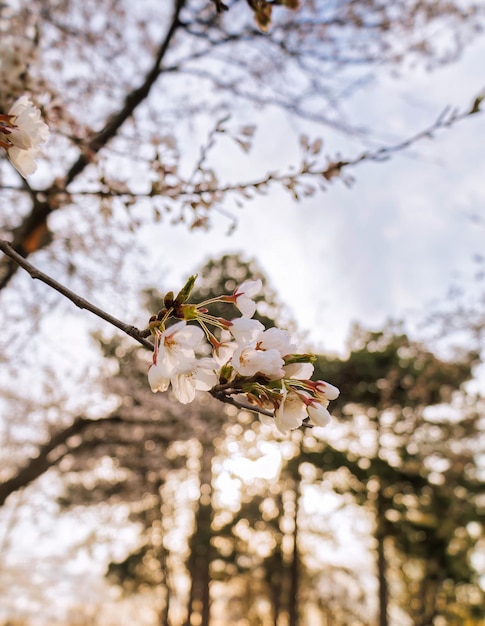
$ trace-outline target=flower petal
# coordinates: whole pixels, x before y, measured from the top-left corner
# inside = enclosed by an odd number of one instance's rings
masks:
[[[311,404],[307,407],[307,411],[310,418],[310,422],[315,426],[319,427],[323,427],[327,425],[331,420],[331,416],[329,412],[323,405],[319,404]]]
[[[284,391],[284,399],[275,411],[275,425],[284,435],[289,430],[299,428],[307,414],[306,407],[300,398],[294,393]]]
[[[338,388],[329,383],[325,381],[319,380],[316,384],[317,389],[319,393],[323,394],[328,400],[335,400],[339,396],[340,392]]]
[[[187,404],[193,401],[195,397],[195,380],[192,376],[182,373],[178,373],[173,376],[171,380],[172,384],[172,388],[177,400],[183,404]]]
[[[148,379],[152,392],[163,392],[167,390],[170,383],[171,369],[168,365],[167,362],[159,358],[156,364],[151,364],[148,371]]]
[[[239,309],[244,317],[251,318],[254,314],[256,310],[256,304],[251,298],[260,291],[262,286],[262,281],[258,279],[256,280],[246,280],[235,290],[234,295],[236,301],[236,305]]]
[[[264,331],[259,341],[260,347],[265,350],[274,349],[278,350],[282,356],[286,356],[295,350],[296,346],[291,343],[291,336],[288,331],[273,327]]]
[[[291,363],[284,366],[285,374],[287,378],[290,378],[302,380],[306,380],[310,379],[314,371],[314,367],[312,363],[307,362],[303,363]]]

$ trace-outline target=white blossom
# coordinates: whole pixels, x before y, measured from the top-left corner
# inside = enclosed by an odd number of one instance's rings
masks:
[[[40,154],[40,149],[39,145],[46,141],[49,133],[48,127],[42,119],[40,111],[26,96],[22,96],[12,105],[7,116],[8,121],[0,122],[0,144],[7,150],[7,154],[12,164],[24,178],[36,171],[37,166],[35,160]]]
[[[238,346],[236,342],[232,341],[233,342],[225,342],[215,348],[212,356],[219,366],[225,365],[232,357],[234,353]]]
[[[184,404],[190,403],[194,400],[196,390],[209,391],[218,381],[218,377],[216,373],[217,364],[212,358],[204,358],[199,360],[194,359],[190,362],[185,363],[183,367],[177,370],[172,374],[171,381],[173,391],[178,401]]]
[[[283,399],[280,404],[275,410],[275,414],[274,421],[276,426],[281,433],[286,434],[290,430],[299,428],[307,415],[306,405],[296,393],[284,390],[282,391]]]
[[[335,400],[339,396],[340,392],[338,388],[331,384],[325,381],[320,380],[316,381],[316,385],[317,393],[323,396],[329,400]]]
[[[262,323],[250,317],[255,312],[255,305],[251,298],[261,287],[261,281],[246,281],[230,296],[215,297],[189,309],[190,322],[199,320],[200,326],[181,320],[162,332],[155,317],[150,327],[156,338],[153,362],[148,371],[149,384],[154,392],[167,390],[171,386],[175,398],[184,405],[193,401],[198,390],[209,391],[216,388],[220,393],[253,405],[264,423],[273,423],[282,434],[300,427],[304,424],[323,428],[332,420],[328,409],[329,401],[337,398],[340,390],[323,380],[311,381],[314,370],[310,355],[297,353],[289,332],[275,327],[266,329]],[[239,303],[243,316],[230,320],[211,316],[206,306],[214,302]],[[203,340],[206,334],[212,349],[212,357],[198,358],[195,350]],[[23,135],[19,129],[15,139],[19,145],[28,146],[29,134]],[[208,323],[224,330],[220,336],[216,336],[206,327]],[[179,317],[181,313],[176,309],[174,316]]]
[[[278,379],[283,377],[284,373],[283,367],[284,362],[279,352],[274,349],[264,351],[250,345],[244,345],[237,348],[234,353],[232,359],[232,364],[235,370],[241,375],[251,377],[258,373],[265,375],[272,379]]]
[[[281,356],[285,356],[295,351],[297,347],[291,343],[291,334],[287,331],[274,327],[265,330],[257,340],[260,348],[265,350],[274,349],[278,350]]]
[[[284,390],[282,392],[283,399],[275,411],[275,425],[283,434],[289,430],[299,428],[302,424],[304,419],[308,417],[311,425],[318,427],[325,427],[331,420],[331,416],[327,408],[329,404],[329,400],[326,397],[316,398],[311,394],[304,391],[297,392]]]
[[[242,317],[231,320],[231,325],[229,329],[230,332],[239,345],[247,345],[255,343],[264,331],[264,325],[256,320],[245,317]]]
[[[185,321],[181,321],[171,326],[161,334],[159,348],[160,354],[170,362],[174,368],[181,367],[184,361],[189,361],[195,357],[194,349],[204,340],[204,333],[199,326],[191,325],[187,325]]]
[[[280,354],[278,350],[274,349],[262,351],[264,357],[263,366],[260,370],[261,374],[265,375],[271,379],[278,379],[283,378],[284,374],[284,361]]]
[[[252,318],[256,310],[256,304],[252,298],[262,289],[262,281],[258,279],[256,280],[245,280],[234,292],[235,303],[237,307],[241,312],[244,317]]]
[[[307,409],[308,415],[310,419],[310,423],[318,427],[322,427],[327,425],[331,420],[331,416],[329,412],[326,407],[323,403],[316,402],[308,404]]]
[[[170,378],[174,369],[167,360],[159,356],[156,361],[157,362],[151,364],[148,371],[148,379],[152,392],[163,392],[167,390],[170,384]]]
[[[153,392],[163,391],[167,390],[172,379],[176,372],[181,371],[191,365],[195,357],[194,348],[200,344],[205,336],[200,326],[188,325],[183,321],[175,324],[163,332],[158,335],[158,348],[154,355],[154,361],[150,366],[148,372],[148,378],[150,386]]]
[[[291,363],[284,366],[285,376],[286,378],[290,378],[302,380],[306,380],[310,379],[314,371],[314,367],[312,363],[308,362],[303,362],[301,363]]]
[[[263,364],[263,352],[257,350],[252,346],[243,346],[236,347],[232,359],[232,365],[237,373],[241,375],[250,377],[255,375]]]

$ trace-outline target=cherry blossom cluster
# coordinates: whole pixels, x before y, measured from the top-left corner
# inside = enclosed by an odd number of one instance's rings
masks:
[[[10,108],[8,114],[0,114],[0,147],[4,148],[12,164],[24,178],[36,171],[37,165],[35,160],[40,154],[40,145],[46,141],[49,134],[49,128],[42,119],[40,111],[26,96],[21,96]]]
[[[314,355],[298,353],[287,331],[275,327],[267,329],[253,317],[257,307],[253,297],[263,288],[261,280],[246,280],[232,294],[215,297],[197,304],[187,303],[197,276],[191,276],[177,297],[171,292],[165,295],[163,308],[150,319],[149,327],[155,342],[152,362],[148,371],[148,381],[153,392],[166,391],[170,386],[178,401],[185,404],[193,401],[197,390],[209,391],[216,397],[258,412],[263,422],[274,423],[282,434],[306,424],[324,427],[330,421],[329,402],[339,396],[339,389],[322,380],[312,381]],[[217,302],[235,305],[242,315],[231,320],[210,315],[208,306]],[[172,318],[178,321],[167,327],[166,322]],[[211,326],[221,331],[218,339]],[[206,356],[208,345],[212,351],[211,356]]]

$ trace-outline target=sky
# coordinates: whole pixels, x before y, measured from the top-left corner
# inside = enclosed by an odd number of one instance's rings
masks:
[[[284,191],[276,189],[246,205],[237,213],[238,224],[234,234],[227,236],[228,220],[216,215],[210,232],[188,232],[185,226],[174,226],[167,223],[147,229],[146,235],[155,268],[163,268],[163,283],[174,289],[207,259],[235,251],[257,259],[280,297],[312,341],[326,351],[342,351],[351,325],[355,320],[368,327],[378,328],[388,318],[418,319],[443,303],[450,289],[458,286],[473,291],[476,287],[474,254],[482,252],[484,225],[471,217],[480,214],[485,200],[485,170],[483,158],[485,116],[478,115],[438,132],[433,140],[424,140],[383,163],[363,163],[349,172],[356,179],[350,188],[336,181],[325,191],[298,204]],[[395,78],[384,70],[348,107],[349,116],[372,129],[372,146],[393,145],[432,125],[446,107],[466,110],[485,87],[483,68],[485,41],[483,37],[467,49],[459,62],[428,72],[422,68],[411,68]],[[299,155],[293,124],[281,111],[269,110],[266,114],[272,123],[256,135],[251,168],[275,169],[284,157],[296,161]],[[356,140],[337,136],[326,128],[305,124],[304,129],[311,137],[321,136],[325,143],[324,154],[354,157],[364,149]]]

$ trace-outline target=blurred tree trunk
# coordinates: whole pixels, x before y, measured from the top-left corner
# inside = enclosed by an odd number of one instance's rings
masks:
[[[377,561],[378,583],[378,597],[379,609],[378,626],[388,626],[388,611],[389,595],[387,577],[387,565],[385,553],[385,539],[386,535],[385,526],[385,506],[382,494],[382,485],[379,485],[376,503],[376,529],[375,536],[377,543]]]
[[[163,573],[165,583],[164,592],[164,605],[160,613],[160,626],[171,626],[169,616],[170,608],[170,604],[172,592],[170,581],[169,569],[167,561],[167,553],[165,549],[162,544],[161,548],[160,559],[159,558],[161,570]]]
[[[270,572],[270,592],[273,609],[273,620],[274,626],[278,626],[278,623],[281,610],[282,580],[283,565],[281,540],[279,538],[273,561],[273,571]]]
[[[191,581],[191,585],[186,626],[190,626],[193,613],[200,614],[199,626],[210,626],[210,576],[212,523],[213,511],[211,495],[212,461],[214,454],[214,446],[210,443],[204,443],[200,461],[200,497],[195,522],[195,527],[190,544],[191,551],[188,564]]]
[[[288,626],[298,626],[299,618],[298,602],[299,586],[299,575],[300,571],[299,564],[298,535],[298,512],[300,493],[300,478],[298,472],[295,477],[294,486],[294,515],[293,538],[293,547],[292,558],[290,564],[290,580],[289,605],[288,609],[289,619]]]

